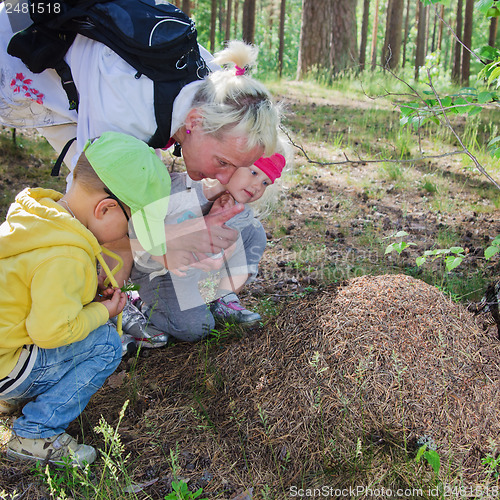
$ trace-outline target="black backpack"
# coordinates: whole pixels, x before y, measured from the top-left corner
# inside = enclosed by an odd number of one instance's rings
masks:
[[[33,73],[39,73],[48,68],[53,68],[58,72],[70,103],[70,109],[78,109],[78,95],[69,67],[63,60],[77,33],[105,44],[137,70],[136,79],[144,74],[154,82],[154,104],[157,130],[147,143],[154,148],[165,147],[170,136],[173,101],[183,87],[193,81],[205,78],[209,71],[199,51],[194,22],[175,6],[160,0],[29,0],[32,25],[12,37],[8,47],[9,54],[20,58]]]

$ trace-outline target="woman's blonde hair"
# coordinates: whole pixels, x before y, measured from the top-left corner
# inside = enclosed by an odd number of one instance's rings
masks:
[[[276,148],[280,118],[279,106],[274,102],[268,90],[260,83],[248,75],[248,70],[256,61],[258,49],[241,41],[230,41],[225,49],[215,55],[215,63],[226,66],[219,71],[213,72],[201,85],[194,98],[193,107],[198,109],[203,118],[203,128],[205,132],[219,138],[229,133],[246,137],[249,150],[258,145],[264,146],[266,156],[273,154]]]

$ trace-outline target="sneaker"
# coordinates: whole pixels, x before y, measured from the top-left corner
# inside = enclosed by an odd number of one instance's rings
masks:
[[[62,459],[66,457],[71,458],[71,464],[79,467],[83,467],[85,462],[89,464],[93,463],[97,457],[96,450],[91,446],[78,444],[77,441],[66,433],[63,433],[58,435],[47,438],[34,439],[28,438],[23,438],[15,435],[7,445],[7,458],[11,460],[40,461],[60,464],[64,463]]]
[[[122,327],[124,334],[127,334],[133,337],[137,346],[148,348],[155,348],[164,346],[168,343],[170,336],[166,333],[159,330],[150,323],[148,317],[129,301],[126,305],[122,312]],[[117,321],[115,317],[113,321]]]
[[[0,401],[0,416],[6,416],[11,415],[17,412],[20,407],[20,405],[18,404],[10,403],[6,401]]]
[[[251,324],[258,321],[262,318],[258,313],[247,310],[241,304],[239,299],[236,294],[230,293],[212,302],[210,308],[213,315],[216,320],[226,321],[230,320],[240,324]]]
[[[137,350],[137,345],[135,339],[131,335],[124,333],[123,333],[121,337],[122,345],[122,357],[127,356],[132,356],[136,354]]]

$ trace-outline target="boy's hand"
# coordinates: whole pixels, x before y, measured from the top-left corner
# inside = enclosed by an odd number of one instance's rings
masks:
[[[127,300],[127,295],[118,288],[109,288],[103,291],[103,296],[101,302],[106,308],[108,311],[110,319],[111,318],[118,315],[124,308],[126,304]]]

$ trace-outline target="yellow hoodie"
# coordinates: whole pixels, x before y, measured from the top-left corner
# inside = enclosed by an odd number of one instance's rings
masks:
[[[9,210],[6,220],[0,227],[0,379],[6,377],[15,366],[23,346],[33,344],[48,349],[63,346],[83,339],[93,330],[106,323],[109,317],[106,307],[98,302],[93,302],[97,289],[96,260],[102,249],[93,234],[55,202],[64,196],[56,191],[39,188],[27,188],[19,194]]]

